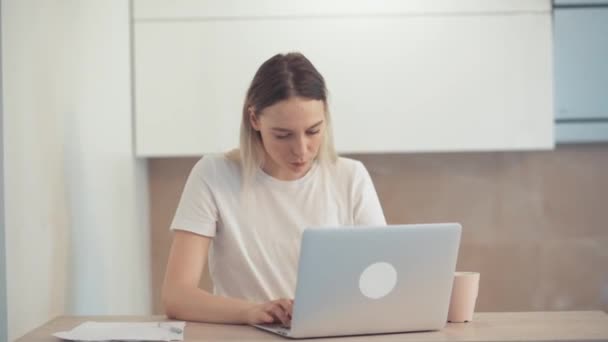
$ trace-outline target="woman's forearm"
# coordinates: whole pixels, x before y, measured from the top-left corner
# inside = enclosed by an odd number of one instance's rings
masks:
[[[247,324],[246,312],[255,304],[240,299],[217,296],[210,293],[199,288],[173,288],[173,289],[163,289],[163,302],[167,315],[171,318],[183,320],[216,323]]]

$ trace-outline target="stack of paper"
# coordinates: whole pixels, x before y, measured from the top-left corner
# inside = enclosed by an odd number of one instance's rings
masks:
[[[168,321],[160,322],[94,322],[90,321],[81,324],[70,331],[54,333],[53,336],[66,340],[91,341],[106,341],[110,340],[133,341],[182,341],[185,328],[185,322]]]

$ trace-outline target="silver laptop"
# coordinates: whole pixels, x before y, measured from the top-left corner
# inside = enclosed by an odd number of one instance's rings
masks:
[[[290,338],[303,338],[439,330],[445,326],[446,322],[462,227],[456,223],[393,225],[378,227],[360,227],[310,228],[305,230],[302,238],[291,326],[287,328],[277,325],[256,325],[256,327]]]

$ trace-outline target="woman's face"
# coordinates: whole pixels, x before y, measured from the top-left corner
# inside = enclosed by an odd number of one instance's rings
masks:
[[[250,113],[250,119],[252,127],[261,133],[262,141],[266,155],[263,168],[265,172],[274,177],[283,180],[294,180],[302,177],[307,173],[318,153],[324,136],[325,124],[325,109],[324,102],[320,100],[314,100],[298,97],[293,97],[263,109],[259,116]]]

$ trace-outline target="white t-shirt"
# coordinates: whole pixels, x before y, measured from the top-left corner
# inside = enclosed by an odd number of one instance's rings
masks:
[[[239,163],[228,158],[224,155],[210,155],[200,159],[190,172],[170,229],[182,230],[213,238],[209,253],[209,267],[216,295],[240,298],[258,302],[294,297],[301,235],[305,227],[318,226],[369,225],[385,225],[386,221],[370,176],[361,162],[340,157],[334,165],[324,166],[316,162],[306,175],[295,181],[284,181],[276,179],[259,169],[253,180],[246,187],[246,191],[242,191],[241,168]]]

